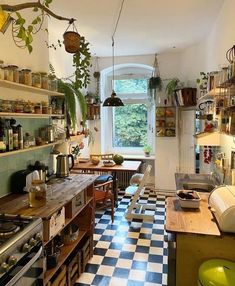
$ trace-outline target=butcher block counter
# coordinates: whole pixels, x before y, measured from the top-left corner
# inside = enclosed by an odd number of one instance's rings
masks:
[[[198,286],[198,270],[200,265],[205,261],[212,258],[221,258],[235,261],[235,253],[234,249],[235,243],[235,235],[221,233],[213,216],[209,208],[208,201],[208,194],[200,194],[201,198],[200,209],[183,209],[179,204],[178,198],[172,197],[167,198],[166,213],[166,219],[165,228],[168,233],[174,235],[172,236],[168,235],[168,238],[174,238],[174,242],[170,241],[168,245],[170,254],[169,259],[169,263],[171,271],[168,271],[169,275],[169,286],[182,286],[187,285],[194,286]],[[172,260],[176,259],[175,268],[176,276],[172,277]],[[172,245],[174,245],[174,251],[172,251]]]
[[[98,175],[76,174],[64,179],[54,179],[49,182],[47,193],[47,201],[45,206],[34,208],[29,207],[28,194],[10,194],[0,199],[0,213],[17,214],[27,216],[32,216],[41,217],[43,221],[43,239],[45,248],[54,244],[55,238],[65,230],[65,228],[69,228],[73,225],[77,226],[79,230],[76,239],[67,244],[61,246],[59,255],[57,265],[50,269],[44,266],[44,279],[43,284],[47,286],[56,285],[62,285],[58,279],[64,280],[67,274],[70,285],[74,285],[72,281],[77,279],[80,273],[79,271],[73,272],[70,271],[74,265],[80,270],[93,255],[93,239],[94,217],[93,188],[93,184]],[[82,255],[78,253],[83,253],[83,260],[77,260]],[[70,257],[73,257],[72,262]]]

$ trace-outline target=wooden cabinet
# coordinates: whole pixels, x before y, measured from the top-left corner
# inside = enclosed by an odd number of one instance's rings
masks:
[[[92,257],[93,253],[93,240],[94,218],[93,189],[93,183],[97,176],[95,175],[89,175],[80,174],[76,175],[71,175],[70,180],[66,180],[63,182],[52,184],[50,188],[52,193],[47,199],[47,203],[45,206],[38,208],[29,208],[28,195],[10,195],[1,199],[0,198],[1,213],[17,214],[41,217],[43,221],[44,235],[44,249],[46,250],[50,245],[58,242],[65,228],[73,224],[79,227],[78,237],[68,243],[58,245],[60,254],[59,254],[56,266],[50,269],[44,269],[44,285],[73,285],[74,277],[75,274],[73,268],[76,269],[76,275],[85,268],[88,259]],[[49,223],[58,212],[62,215],[61,208],[65,210],[64,214],[65,218],[63,222],[58,229],[53,228],[54,232],[51,236],[47,235],[48,231]],[[71,211],[71,207],[74,199],[80,195],[78,194],[83,194],[83,199],[78,208]],[[80,258],[79,267],[76,267],[72,262],[78,255]],[[70,280],[70,284],[64,284],[65,276],[66,272],[66,281]],[[60,277],[58,282],[63,284],[58,284],[57,277]],[[60,222],[62,222],[62,216],[61,217]],[[44,264],[46,266],[46,260]]]
[[[165,107],[157,107],[156,110],[156,136],[159,137],[175,137],[176,135],[176,108],[174,107],[169,107],[163,106]]]

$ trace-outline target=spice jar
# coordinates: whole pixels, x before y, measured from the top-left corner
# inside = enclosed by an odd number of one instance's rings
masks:
[[[42,72],[40,73],[41,75],[41,88],[45,89],[49,89],[49,82],[48,78],[47,73]]]
[[[32,73],[30,69],[22,69],[20,72],[20,80],[19,82],[26,85],[31,86],[32,86]]]
[[[52,91],[57,91],[57,78],[54,76],[50,75],[48,76],[48,80],[49,90]]]
[[[3,80],[4,80],[4,64],[3,66],[4,63],[1,59],[0,61],[0,79]]]
[[[14,65],[9,65],[4,68],[4,79],[10,81],[14,82],[19,83],[19,73],[18,66]]]
[[[34,180],[32,181],[32,185],[29,189],[29,203],[30,207],[40,207],[46,205],[46,184],[42,181],[44,180]]]
[[[32,73],[32,85],[35,87],[41,88],[41,74],[39,73]]]
[[[36,105],[35,103],[34,109],[34,113],[37,114],[42,114],[42,107],[41,103],[37,103]]]

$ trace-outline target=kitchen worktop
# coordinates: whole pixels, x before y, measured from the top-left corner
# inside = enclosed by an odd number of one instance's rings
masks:
[[[10,194],[0,199],[0,213],[17,214],[29,216],[35,216],[40,217],[44,219],[48,218],[54,213],[71,200],[75,196],[80,192],[92,184],[98,176],[96,175],[75,174],[71,174],[68,178],[51,181],[47,190],[48,196],[46,205],[38,208],[33,208],[29,207],[28,194]]]
[[[167,232],[175,233],[198,234],[220,236],[221,234],[216,222],[208,206],[208,194],[200,194],[201,198],[200,207],[199,209],[184,209],[180,206],[178,197],[171,197],[167,198],[166,219],[166,223],[165,227]]]

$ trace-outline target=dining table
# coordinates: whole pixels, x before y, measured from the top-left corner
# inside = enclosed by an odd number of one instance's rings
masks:
[[[78,162],[80,163],[75,163],[73,169],[74,170],[79,170],[81,171],[93,173],[94,172],[111,173],[113,177],[113,187],[114,199],[117,206],[118,193],[117,190],[117,173],[120,172],[131,172],[136,173],[134,172],[139,172],[140,168],[142,162],[140,161],[124,160],[122,164],[115,164],[112,166],[104,166],[102,161],[97,164],[98,165],[93,164],[89,161],[82,161],[82,160]]]

